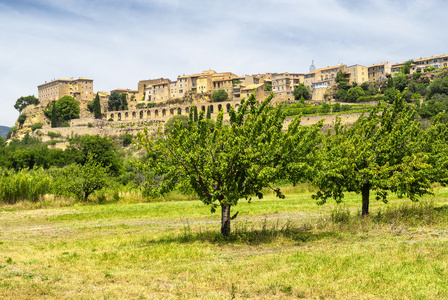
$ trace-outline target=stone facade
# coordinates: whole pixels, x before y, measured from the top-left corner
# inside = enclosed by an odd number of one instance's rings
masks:
[[[390,62],[386,62],[377,64],[368,67],[368,80],[371,81],[378,81],[387,79],[391,74],[392,71],[391,68],[392,67]]]
[[[79,101],[85,102],[89,102],[93,100],[94,95],[93,88],[93,80],[86,78],[70,79],[63,78],[47,82],[38,86],[38,98],[41,103],[47,104],[53,101],[57,101],[61,97],[68,95],[73,97]]]

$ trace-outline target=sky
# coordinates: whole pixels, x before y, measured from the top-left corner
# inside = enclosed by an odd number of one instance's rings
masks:
[[[38,94],[37,86],[53,79],[86,77],[94,79],[94,91],[108,91],[118,88],[137,89],[138,81],[163,77],[175,80],[180,75],[197,73],[211,69],[220,72],[232,72],[240,76],[270,72],[284,72],[307,73],[313,60],[317,68],[343,64],[349,65],[358,64],[366,66],[387,61],[393,63],[448,53],[447,31],[448,25],[448,5],[442,0],[122,0],[0,0],[0,125],[13,126],[19,114],[13,107],[18,97]]]

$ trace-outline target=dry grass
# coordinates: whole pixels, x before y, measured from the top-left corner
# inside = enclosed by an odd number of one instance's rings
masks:
[[[278,200],[271,196],[249,203],[241,202],[235,209],[241,212],[234,222],[231,236],[225,240],[219,233],[219,214],[211,215],[208,207],[197,201],[94,205],[76,205],[69,200],[57,199],[40,207],[26,204],[2,207],[0,214],[0,294],[5,299],[214,299],[248,298],[265,299],[303,298],[308,299],[440,299],[448,297],[448,267],[446,189],[439,188],[434,198],[414,206],[407,200],[392,199],[391,204],[372,203],[372,215],[368,218],[358,217],[359,195],[350,195],[341,209],[332,204],[321,207],[315,206],[308,193],[288,194],[285,200]]]

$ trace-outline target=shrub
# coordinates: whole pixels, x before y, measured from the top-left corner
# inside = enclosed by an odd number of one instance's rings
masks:
[[[61,127],[70,127],[70,125],[68,121],[65,121],[61,123]]]
[[[34,131],[37,129],[41,129],[43,125],[42,123],[36,123],[31,126],[31,130]]]
[[[93,125],[90,121],[88,124],[89,129],[90,128],[94,127],[93,126]]]
[[[22,125],[23,125],[27,117],[26,114],[22,113],[22,115],[21,113],[17,120],[21,126]]]
[[[61,135],[57,133],[49,131],[47,134],[49,137],[54,138],[60,137]]]
[[[221,89],[213,92],[211,97],[213,102],[219,102],[226,101],[228,99],[228,95],[226,91]]]

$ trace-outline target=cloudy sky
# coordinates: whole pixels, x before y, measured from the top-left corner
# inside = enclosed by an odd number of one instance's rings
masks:
[[[386,61],[397,63],[410,59],[448,53],[447,31],[448,25],[448,7],[445,0],[238,0],[23,0],[0,0],[0,125],[13,126],[18,114],[12,107],[19,96],[37,95],[37,85],[62,77],[86,77],[94,79],[94,90],[109,91],[116,88],[137,89],[138,80],[166,77],[175,80],[178,75],[196,73],[205,70],[230,71],[239,75],[269,72],[308,72],[313,58],[317,68],[340,64],[338,63],[369,65]]]

